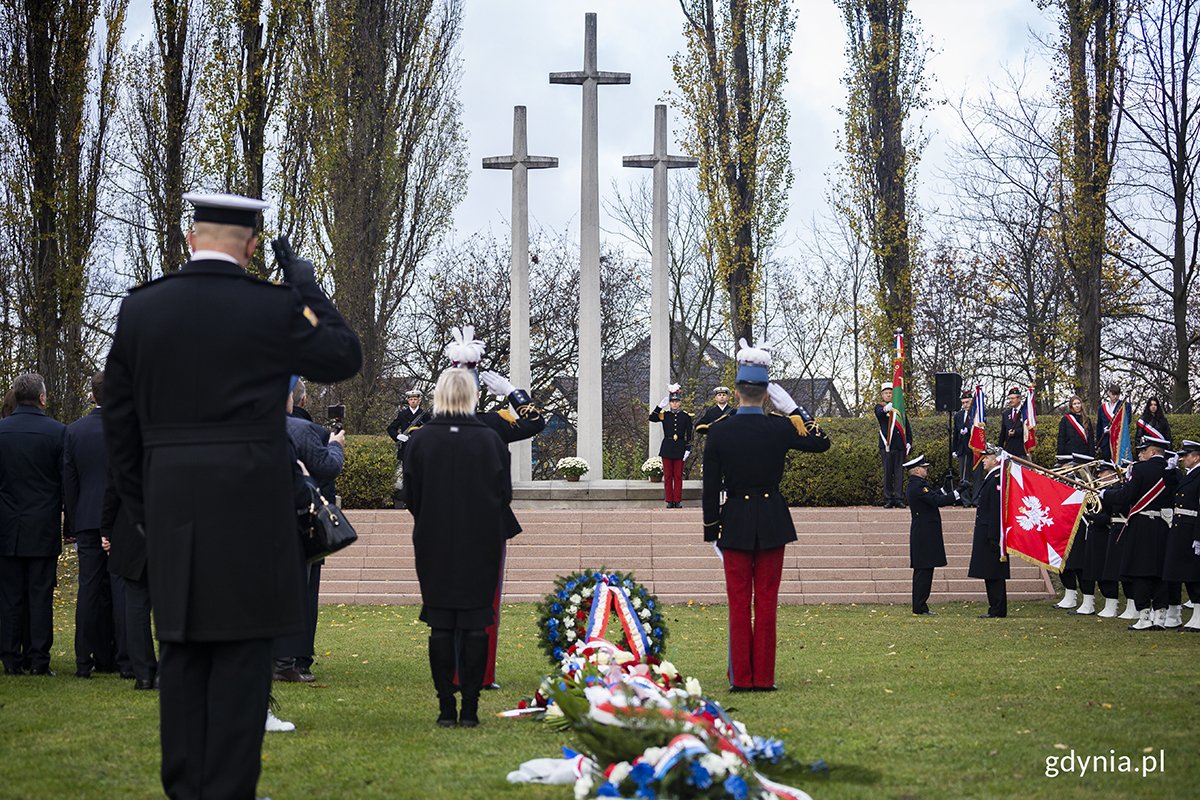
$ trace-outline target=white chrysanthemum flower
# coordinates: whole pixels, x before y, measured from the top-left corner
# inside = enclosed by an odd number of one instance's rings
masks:
[[[700,756],[699,760],[701,765],[710,773],[714,780],[719,780],[724,778],[727,771],[726,763],[723,757],[712,753],[708,753]]]
[[[579,593],[575,593],[569,596],[569,600],[573,606],[577,606],[582,602],[582,598]]]
[[[576,631],[568,629],[565,634],[567,641],[574,641],[577,637]]]
[[[670,662],[665,660],[654,667],[655,671],[669,679],[673,679],[679,675],[677,668]]]
[[[639,609],[643,606],[642,600],[638,597],[633,597],[632,600],[632,605],[635,609]]]
[[[651,612],[648,608],[643,608],[639,613],[640,618],[644,620],[649,620],[651,616]]]
[[[697,697],[702,695],[701,683],[694,677],[688,677],[685,682],[685,687],[687,692],[690,696]]]
[[[546,709],[545,713],[546,717],[555,718],[560,718],[564,716],[562,709],[556,704],[551,704]]]
[[[581,592],[582,597],[589,597],[592,595],[594,587],[590,586],[584,588]]]
[[[575,620],[573,615],[564,619],[563,624],[564,627],[570,629],[575,626]]]

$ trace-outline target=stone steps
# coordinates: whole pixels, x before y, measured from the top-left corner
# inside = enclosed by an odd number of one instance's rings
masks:
[[[540,601],[560,575],[588,567],[630,571],[664,602],[724,603],[722,565],[710,545],[701,541],[702,519],[699,509],[623,508],[528,509],[517,511],[524,532],[508,544],[504,594],[505,602]],[[787,548],[779,602],[797,604],[842,603],[908,603],[911,590],[911,571],[908,566],[908,511],[873,508],[792,509],[799,540]],[[322,601],[328,603],[367,604],[407,604],[420,602],[411,538],[412,520],[407,511],[348,511],[359,535],[357,544],[328,559],[322,575]],[[983,599],[983,582],[966,577],[974,515],[973,510],[943,509],[944,535],[949,565],[935,572],[932,601]],[[1049,598],[1053,592],[1043,571],[1025,562],[1013,559],[1008,591],[1011,598]]]

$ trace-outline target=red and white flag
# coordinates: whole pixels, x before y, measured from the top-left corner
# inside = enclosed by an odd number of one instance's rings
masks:
[[[968,442],[968,446],[974,453],[972,468],[978,467],[980,461],[987,446],[985,420],[985,403],[982,385],[976,385],[970,409],[972,424]]]
[[[1024,428],[1025,440],[1024,442],[1025,452],[1031,454],[1036,446],[1036,415],[1035,410],[1034,387],[1029,385],[1026,399],[1024,413],[1025,423]]]
[[[1085,492],[1056,479],[1052,476],[1011,459],[1004,459],[1001,485],[1002,489],[1001,559],[1005,559],[1008,554],[1016,555],[1053,572],[1061,572],[1070,550],[1084,511]]]

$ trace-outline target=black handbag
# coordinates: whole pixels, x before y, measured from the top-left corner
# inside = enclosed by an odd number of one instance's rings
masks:
[[[357,540],[357,534],[342,510],[335,504],[329,503],[316,488],[309,487],[312,494],[307,534],[302,537],[306,560],[309,565],[345,548]]]

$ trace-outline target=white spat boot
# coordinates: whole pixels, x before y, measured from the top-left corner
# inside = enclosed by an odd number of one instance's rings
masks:
[[[1151,613],[1150,609],[1146,609],[1139,612],[1137,621],[1127,628],[1132,631],[1143,631],[1152,629]]]
[[[1094,595],[1085,595],[1079,608],[1074,612],[1079,615],[1091,615],[1095,613],[1095,599]]]
[[[1071,609],[1076,607],[1077,603],[1077,589],[1067,589],[1062,600],[1054,607],[1062,609]]]
[[[1139,618],[1139,612],[1132,598],[1127,598],[1127,604],[1124,612],[1120,614],[1118,618],[1135,620]]]
[[[1165,619],[1162,626],[1166,629],[1176,629],[1181,627],[1183,623],[1182,618],[1182,605],[1170,605],[1166,611]]]
[[[1097,616],[1101,618],[1113,618],[1117,617],[1119,608],[1119,601],[1115,598],[1110,599],[1106,599],[1104,607]]]

